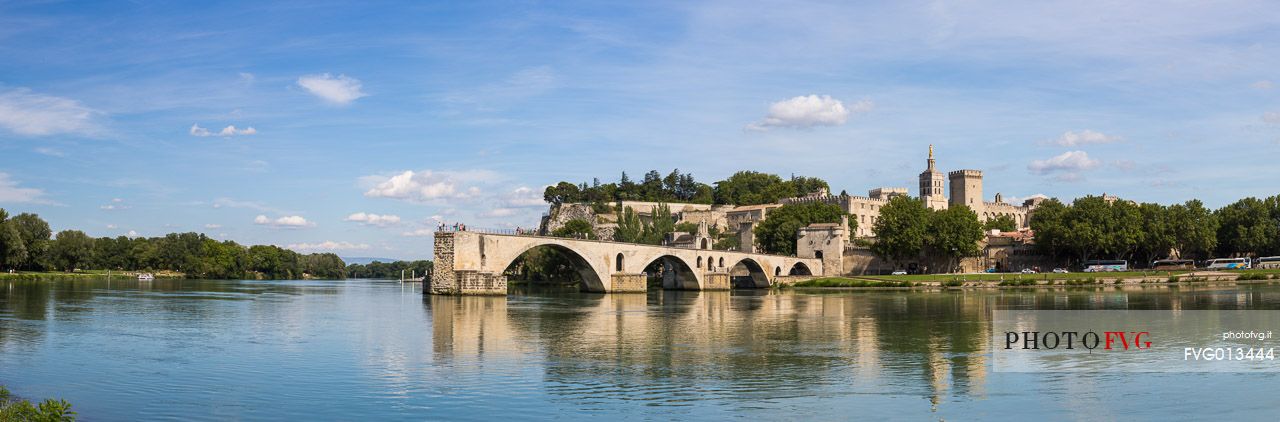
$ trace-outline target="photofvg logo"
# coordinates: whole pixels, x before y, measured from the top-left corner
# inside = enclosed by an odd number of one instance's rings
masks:
[[[993,370],[997,372],[1239,372],[1280,371],[1280,361],[1275,358],[1276,345],[1270,330],[1280,325],[1280,311],[1216,310],[1053,310],[1040,311],[1019,310],[997,310],[992,313],[990,342]]]
[[[1060,347],[1066,350],[1082,349],[1092,351],[1100,348],[1107,351],[1116,350],[1150,350],[1152,344],[1150,340],[1150,331],[1104,331],[1100,334],[1094,331],[1066,331],[1058,332],[1022,331],[1022,332],[1005,332],[1005,349],[1009,350],[1018,347],[1025,350],[1055,350]]]

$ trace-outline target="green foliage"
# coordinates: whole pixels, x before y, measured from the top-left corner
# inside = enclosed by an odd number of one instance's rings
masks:
[[[1206,211],[1199,201],[1189,201],[1183,205],[1164,206],[1157,204],[1137,204],[1130,201],[1107,202],[1103,197],[1090,196],[1078,199],[1068,206],[1054,200],[1044,201],[1032,215],[1030,224],[1036,235],[1037,249],[1053,258],[1070,257],[1078,261],[1101,258],[1136,260],[1144,263],[1169,256],[1171,251],[1177,250],[1185,257],[1202,257],[1215,243],[1211,235],[1217,227],[1215,218]]]
[[[581,276],[573,262],[565,253],[549,247],[537,247],[526,252],[519,257],[507,268],[505,272],[511,280],[518,280],[541,283],[554,281],[570,285],[575,285],[581,283]]]
[[[22,240],[27,256],[25,260],[19,267],[25,270],[41,270],[48,266],[47,253],[52,232],[48,224],[36,214],[22,213],[9,219],[9,221],[17,231]]]
[[[1003,280],[998,283],[999,286],[1033,286],[1037,284],[1036,280],[1032,279],[1012,279],[1008,280]]]
[[[52,262],[56,268],[66,271],[72,271],[88,264],[92,255],[94,239],[79,230],[65,230],[57,233],[51,246],[50,251],[52,258]]]
[[[1217,235],[1220,223],[1214,213],[1203,206],[1202,202],[1198,200],[1190,200],[1183,204],[1177,204],[1169,207],[1167,218],[1169,230],[1174,231],[1174,246],[1180,253],[1182,257],[1200,260],[1209,258],[1210,253],[1217,247],[1218,241]]]
[[[767,218],[755,227],[754,234],[758,244],[764,252],[777,254],[790,255],[795,254],[797,243],[796,235],[799,229],[814,223],[838,223],[845,214],[840,206],[821,202],[807,202],[803,203],[785,205],[770,212]],[[850,233],[856,229],[856,223],[853,219],[849,219]]]
[[[417,276],[423,276],[431,273],[433,266],[432,260],[417,260],[415,261],[397,261],[386,263],[375,261],[365,265],[359,264],[348,264],[345,272],[347,277],[354,278],[387,279],[399,279],[403,271],[404,277]]]
[[[648,225],[644,225],[641,234],[641,243],[656,245],[662,244],[663,238],[669,233],[674,231],[675,218],[672,214],[668,205],[664,204],[660,204],[654,208],[651,220]]]
[[[590,239],[594,239],[595,237],[592,224],[588,221],[580,218],[576,218],[568,221],[561,227],[552,232],[552,236],[569,238]]]
[[[11,269],[18,268],[27,260],[28,252],[16,224],[13,220],[7,218],[7,213],[2,209],[0,209],[0,269]]]
[[[618,226],[615,230],[614,235],[614,240],[619,242],[636,243],[641,243],[644,226],[638,216],[630,206],[618,212]]]
[[[923,250],[928,233],[928,224],[931,211],[918,199],[905,196],[896,196],[891,199],[881,209],[880,215],[874,225],[877,241],[871,248],[874,253],[888,260],[897,261],[912,259],[920,256]]]
[[[721,238],[717,240],[713,246],[713,249],[720,250],[736,250],[741,246],[739,237],[735,236],[727,236]]]
[[[1263,200],[1251,197],[1242,199],[1217,210],[1215,214],[1220,224],[1217,233],[1218,244],[1217,249],[1220,256],[1237,255],[1250,255],[1267,256],[1280,253],[1280,195]]]
[[[1010,216],[1006,215],[1002,215],[991,219],[984,223],[982,229],[986,231],[997,229],[1004,232],[1011,232],[1017,229],[1016,221]]]
[[[822,189],[829,189],[828,184],[820,179],[808,177],[795,177],[790,180],[785,181],[777,175],[748,171],[740,171],[728,178],[715,184],[714,196],[716,204],[753,205],[775,203],[784,198],[807,195]]]
[[[946,287],[958,287],[962,286],[966,283],[961,280],[951,279],[953,280],[947,280],[940,282],[941,286]]]
[[[928,232],[924,239],[925,243],[924,248],[930,256],[943,258],[947,265],[947,272],[954,268],[962,257],[975,256],[981,252],[978,242],[983,239],[983,231],[976,215],[970,208],[962,204],[951,206],[944,210],[940,210],[930,213],[928,220]]]
[[[555,205],[566,203],[591,203],[598,207],[597,212],[602,214],[610,211],[603,208],[607,204],[622,201],[674,202],[711,204],[713,199],[713,191],[710,186],[697,182],[691,173],[680,173],[677,168],[664,177],[656,170],[648,171],[640,183],[635,183],[623,172],[619,182],[603,184],[596,178],[589,187],[585,182],[577,185],[563,181],[547,188],[544,192],[544,200]]]
[[[47,399],[38,405],[34,405],[26,400],[15,400],[4,386],[0,386],[0,421],[60,422],[69,421],[74,421],[77,413],[71,410],[71,404],[62,399]]]

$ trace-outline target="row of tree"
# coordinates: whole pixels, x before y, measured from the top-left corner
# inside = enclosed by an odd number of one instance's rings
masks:
[[[1043,202],[1032,215],[1030,223],[1036,234],[1036,242],[1040,252],[1057,260],[1120,259],[1139,261],[1139,265],[1172,256],[1199,260],[1215,257],[1250,257],[1280,255],[1280,195],[1264,199],[1245,198],[1216,210],[1208,210],[1199,199],[1167,206],[1159,204],[1111,201],[1101,197],[1090,196],[1077,199],[1068,205],[1054,199]]]
[[[243,278],[292,279],[306,277],[340,279],[346,277],[345,263],[333,253],[302,254],[272,245],[243,246],[233,241],[218,241],[198,233],[172,233],[162,237],[147,238],[111,237],[93,238],[78,230],[66,230],[53,234],[47,222],[35,214],[25,213],[9,218],[4,210],[0,208],[0,268],[29,271],[72,270],[137,270],[156,271],[165,270],[181,272],[192,278],[238,279]]]
[[[402,275],[406,278],[413,276],[419,277],[429,275],[434,267],[432,261],[426,260],[417,260],[413,261],[397,261],[385,263],[378,261],[374,261],[368,264],[351,264],[346,266],[346,276],[350,278],[393,279],[399,279]]]
[[[696,181],[691,173],[680,173],[677,168],[664,177],[656,170],[648,171],[639,183],[632,181],[624,171],[619,182],[603,183],[597,178],[589,185],[584,182],[576,185],[565,180],[544,190],[544,200],[554,205],[569,203],[611,204],[620,201],[634,201],[746,205],[774,203],[784,198],[806,195],[828,187],[827,183],[821,179],[809,177],[794,177],[786,181],[777,175],[748,171],[741,171],[726,179],[715,183],[714,187]]]

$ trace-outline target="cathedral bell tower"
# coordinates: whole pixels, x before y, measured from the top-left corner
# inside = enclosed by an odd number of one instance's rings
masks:
[[[927,169],[919,175],[920,198],[929,209],[943,209],[947,208],[947,200],[944,193],[945,189],[944,182],[945,178],[943,173],[937,170],[932,146],[930,144],[927,165]]]

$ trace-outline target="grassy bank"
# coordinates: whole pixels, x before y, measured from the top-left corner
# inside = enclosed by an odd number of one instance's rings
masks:
[[[792,286],[801,288],[812,287],[841,287],[845,288],[852,287],[912,287],[918,284],[908,281],[889,281],[879,280],[857,279],[838,277],[826,277],[797,282]]]
[[[76,413],[71,410],[71,404],[63,400],[48,399],[36,405],[26,400],[14,398],[5,387],[0,386],[0,421],[46,421],[50,422],[75,421]]]
[[[54,280],[88,278],[110,278],[131,279],[136,278],[139,271],[113,271],[109,272],[105,270],[84,270],[72,272],[52,271],[31,272],[25,271],[11,273],[7,272],[0,273],[0,280]],[[186,276],[182,273],[167,271],[151,273],[158,279],[180,279]]]

